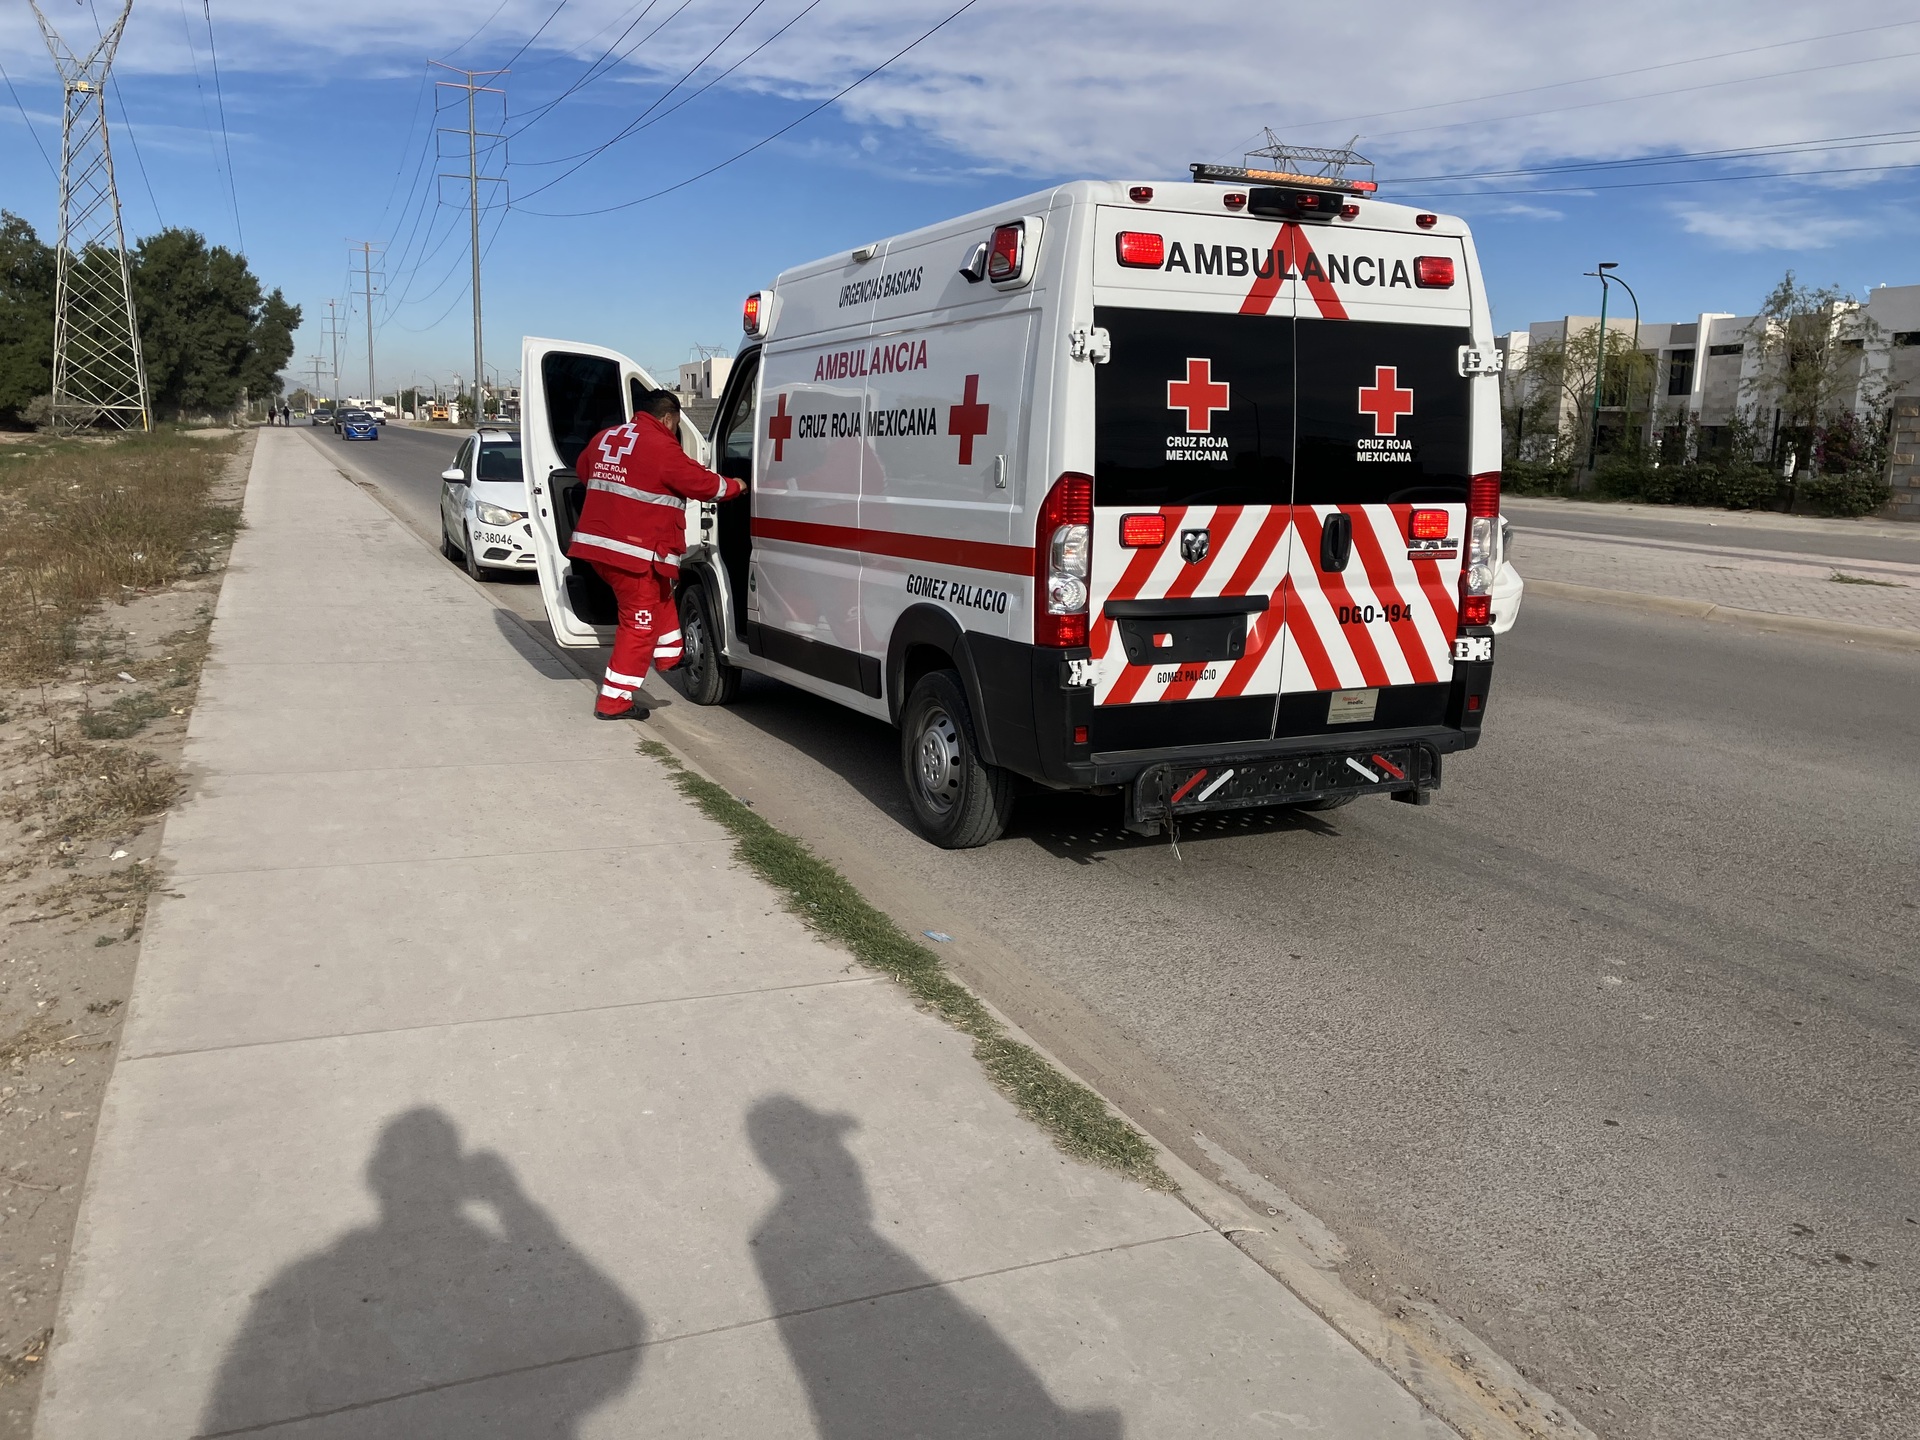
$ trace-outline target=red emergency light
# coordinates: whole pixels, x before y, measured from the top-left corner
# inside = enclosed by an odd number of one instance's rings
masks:
[[[1133,268],[1161,268],[1165,259],[1165,248],[1163,236],[1157,233],[1123,231],[1117,235],[1117,257],[1120,265]]]
[[[1416,285],[1421,288],[1451,288],[1455,282],[1455,263],[1452,257],[1442,256],[1421,256],[1416,258],[1415,277]]]
[[[1409,520],[1409,537],[1415,539],[1443,539],[1448,535],[1449,519],[1447,511],[1435,509],[1417,509],[1412,511]]]
[[[1015,222],[995,227],[989,244],[988,267],[988,279],[997,282],[1006,282],[1019,278],[1024,263],[1024,222]]]
[[[1437,223],[1438,217],[1432,213],[1421,213],[1416,215],[1415,222],[1418,227],[1424,230],[1433,229]]]
[[[1130,200],[1139,204],[1149,203],[1153,199],[1154,191],[1151,186],[1130,186],[1128,193]]]
[[[1123,515],[1120,524],[1120,544],[1129,548],[1157,548],[1165,544],[1167,532],[1167,523],[1164,515],[1156,512]]]
[[[743,331],[750,336],[759,336],[763,334],[767,305],[767,292],[759,291],[748,295],[743,307]]]
[[[1245,208],[1247,201],[1247,194],[1240,192],[1229,192],[1223,195],[1223,205],[1230,211],[1239,211]]]

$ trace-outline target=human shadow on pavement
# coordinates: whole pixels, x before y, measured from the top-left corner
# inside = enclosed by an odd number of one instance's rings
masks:
[[[637,1308],[566,1239],[496,1153],[462,1151],[458,1130],[441,1111],[422,1107],[400,1114],[385,1125],[365,1173],[380,1206],[379,1220],[288,1266],[255,1295],[244,1324],[221,1366],[200,1426],[202,1436],[226,1435],[313,1416],[300,1434],[440,1440],[486,1436],[571,1440],[584,1416],[629,1386],[638,1367],[645,1320]]]
[[[842,1137],[857,1124],[850,1116],[820,1112],[789,1096],[772,1096],[757,1103],[747,1117],[748,1136],[762,1165],[781,1187],[780,1197],[751,1238],[753,1255],[790,1357],[805,1384],[820,1440],[982,1440],[1121,1440],[1124,1422],[1116,1410],[1072,1411],[1058,1405],[1039,1377],[995,1330],[875,1228],[865,1178]]]

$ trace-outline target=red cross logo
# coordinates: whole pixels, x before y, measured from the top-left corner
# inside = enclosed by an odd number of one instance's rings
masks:
[[[1397,388],[1397,367],[1376,366],[1374,387],[1359,388],[1358,411],[1373,416],[1375,436],[1393,436],[1397,434],[1397,421],[1400,416],[1411,414],[1414,408],[1413,390]]]
[[[787,397],[784,392],[779,395],[776,413],[769,420],[769,438],[773,441],[774,449],[773,461],[778,462],[783,460],[784,443],[792,437],[794,421],[794,417],[787,412]]]
[[[610,430],[602,435],[599,444],[604,463],[615,466],[636,448],[638,436],[635,424],[630,423]]]
[[[1190,434],[1211,433],[1213,412],[1228,409],[1230,389],[1228,383],[1214,381],[1211,376],[1211,360],[1203,358],[1188,358],[1185,379],[1167,382],[1168,409],[1186,411],[1186,431]]]
[[[959,438],[958,464],[969,465],[973,463],[973,443],[975,438],[986,435],[990,407],[978,400],[979,374],[970,374],[965,377],[962,403],[950,407],[948,434]]]

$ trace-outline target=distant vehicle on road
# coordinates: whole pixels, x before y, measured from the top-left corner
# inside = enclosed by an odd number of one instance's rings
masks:
[[[309,422],[311,426],[329,425],[333,423],[334,417],[331,407],[323,405],[314,408],[310,414]]]
[[[442,473],[441,512],[441,551],[448,559],[461,562],[475,579],[485,579],[489,570],[533,571],[537,563],[526,508],[519,431],[503,426],[481,426],[467,435],[450,467]]]
[[[343,411],[338,428],[344,440],[379,440],[378,424],[368,412],[357,410]]]
[[[432,422],[445,423],[449,420],[448,408],[445,404],[437,402],[430,407],[428,417]]]

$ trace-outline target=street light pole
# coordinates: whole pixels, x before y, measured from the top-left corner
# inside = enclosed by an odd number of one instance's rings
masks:
[[[1603,290],[1597,339],[1596,375],[1591,411],[1588,464],[1587,469],[1592,472],[1597,462],[1597,445],[1601,403],[1606,365],[1606,323],[1608,296],[1608,272],[1618,267],[1617,262],[1599,262],[1595,272],[1584,272],[1587,276],[1601,278]]]

